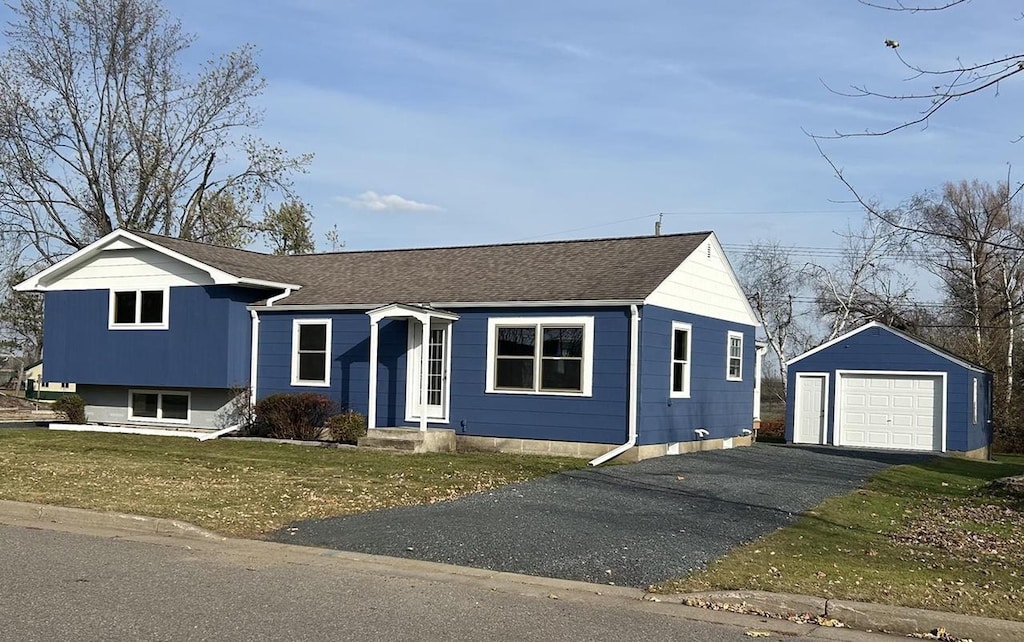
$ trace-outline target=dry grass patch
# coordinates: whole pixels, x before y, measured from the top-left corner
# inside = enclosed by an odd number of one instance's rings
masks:
[[[995,478],[1024,474],[1024,457],[1002,457],[997,463],[938,458],[922,464],[894,467],[875,476],[864,488],[846,496],[831,498],[806,514],[797,523],[737,549],[711,565],[706,571],[657,585],[657,591],[676,592],[735,589],[753,589],[908,606],[1024,621],[1024,498],[988,492],[986,484]]]
[[[0,430],[0,499],[60,505],[181,519],[230,536],[256,536],[278,529],[292,521],[344,515],[404,505],[433,503],[586,465],[579,459],[493,454],[430,454],[418,455],[221,440],[201,443],[187,438],[63,432]]]

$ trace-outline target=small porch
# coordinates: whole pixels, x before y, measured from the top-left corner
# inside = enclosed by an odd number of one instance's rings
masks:
[[[385,448],[415,452],[455,452],[455,433],[453,429],[436,427],[437,424],[448,424],[450,392],[449,375],[451,359],[451,325],[460,318],[457,314],[425,305],[394,303],[367,312],[370,320],[369,388],[367,412],[367,435],[358,442],[360,446]],[[407,354],[405,420],[417,426],[378,426],[378,384],[380,323],[385,320],[405,320],[408,324],[409,330]]]

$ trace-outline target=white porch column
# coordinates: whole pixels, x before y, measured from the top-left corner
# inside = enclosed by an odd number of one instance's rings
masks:
[[[421,342],[420,385],[420,431],[425,432],[427,428],[428,402],[428,376],[429,354],[430,328],[430,315],[426,315],[419,319],[422,328],[421,335]]]
[[[376,428],[377,379],[378,367],[378,358],[379,322],[371,317],[370,340],[369,371],[369,391],[367,421],[367,429],[372,430]]]

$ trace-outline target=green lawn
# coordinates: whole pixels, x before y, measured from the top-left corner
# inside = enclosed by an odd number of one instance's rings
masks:
[[[1024,456],[1006,456],[993,463],[939,457],[923,464],[899,466],[876,475],[864,488],[851,494],[827,500],[801,518],[797,523],[735,550],[703,572],[653,587],[659,592],[683,592],[727,589],[752,589],[910,606],[1024,621],[1024,498],[1000,497],[984,491],[985,483],[995,478],[1024,474]]]
[[[202,442],[186,438],[0,429],[0,499],[31,502],[177,518],[226,535],[258,536],[295,520],[343,515],[397,506],[437,502],[585,465],[585,459],[490,454],[430,454],[418,455],[348,449],[320,448],[226,440]]]

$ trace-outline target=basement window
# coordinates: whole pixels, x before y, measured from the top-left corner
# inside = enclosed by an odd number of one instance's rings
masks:
[[[179,423],[188,423],[190,419],[190,393],[177,391],[131,390],[129,396],[128,418],[137,421],[147,421]]]

